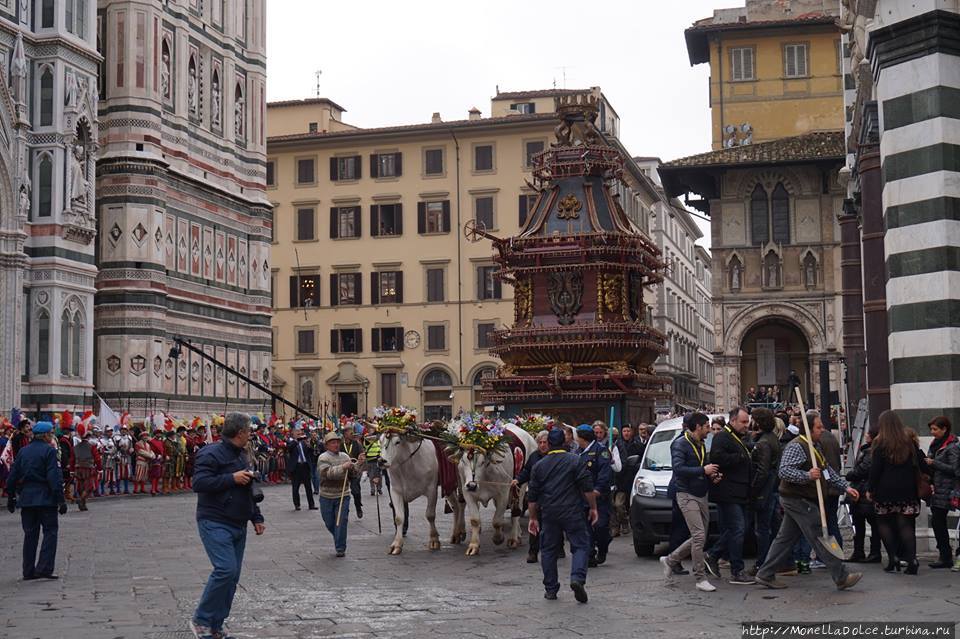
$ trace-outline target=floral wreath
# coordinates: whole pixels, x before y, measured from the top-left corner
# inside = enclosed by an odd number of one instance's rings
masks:
[[[417,417],[417,413],[415,409],[409,408],[403,406],[393,407],[380,406],[375,408],[373,412],[375,429],[377,433],[406,433],[412,428],[418,428]]]
[[[538,413],[534,413],[516,417],[515,424],[535,438],[541,431],[554,429],[556,421],[550,416]]]
[[[508,445],[505,437],[506,427],[509,423],[499,419],[495,420],[481,413],[473,412],[462,412],[450,422],[447,432],[451,437],[451,448],[456,448],[448,451],[454,456],[461,455],[464,451],[479,450],[486,454],[499,453]]]

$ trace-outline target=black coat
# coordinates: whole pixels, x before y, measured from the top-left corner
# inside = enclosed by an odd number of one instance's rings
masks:
[[[299,441],[295,439],[288,439],[286,449],[286,472],[292,475],[299,461],[299,449],[298,445]],[[303,442],[304,455],[307,465],[311,467],[315,465],[317,456],[314,453],[308,439],[304,439]]]
[[[746,443],[725,428],[713,437],[710,453],[710,463],[717,464],[723,476],[722,480],[710,487],[710,501],[717,502],[747,504],[750,499],[752,464],[750,454]]]
[[[948,510],[952,509],[951,500],[953,493],[958,489],[958,477],[960,477],[960,447],[956,439],[952,439],[949,444],[938,446],[935,451],[935,443],[931,444],[928,456],[934,458],[934,464],[927,466],[927,470],[932,470],[934,492],[929,506]]]
[[[883,454],[877,450],[871,452],[872,459],[868,481],[868,488],[875,503],[890,503],[918,501],[917,480],[917,472],[921,469],[926,473],[925,455],[917,448],[914,456],[899,464],[894,464]]]
[[[245,470],[249,467],[243,450],[235,446],[230,441],[222,440],[215,444],[207,445],[200,449],[196,456],[192,486],[198,495],[196,520],[213,520],[245,529],[247,522],[262,523],[264,519],[257,504],[254,502],[250,485],[236,485],[232,474],[240,470]]]
[[[636,436],[628,442],[618,438],[614,445],[618,450],[622,466],[621,472],[615,474],[614,480],[618,491],[630,493],[631,489],[631,485],[639,468],[639,461],[634,464],[629,464],[627,459],[633,456],[642,457],[645,446]]]
[[[773,432],[761,432],[754,445],[752,453],[753,472],[751,482],[751,494],[754,499],[761,500],[766,498],[768,492],[777,484],[777,473],[781,452],[781,445],[779,440]]]

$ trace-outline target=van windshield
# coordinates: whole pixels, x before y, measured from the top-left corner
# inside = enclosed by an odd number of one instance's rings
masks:
[[[681,430],[672,428],[671,430],[662,430],[654,433],[647,445],[645,451],[645,455],[642,468],[646,470],[658,471],[665,470],[671,470],[671,452],[670,447],[671,443]]]

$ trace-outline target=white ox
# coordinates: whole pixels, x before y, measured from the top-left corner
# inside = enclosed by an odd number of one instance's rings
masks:
[[[503,527],[503,515],[510,502],[511,483],[514,478],[514,457],[508,450],[498,454],[487,455],[478,449],[469,449],[461,455],[458,465],[459,478],[465,501],[465,511],[471,527],[471,538],[465,554],[470,556],[479,554],[480,530],[480,505],[487,506],[492,499],[495,507],[492,525],[494,530],[493,542],[498,545],[504,542]],[[534,438],[518,426],[510,424],[504,428],[518,437],[523,446],[524,459],[528,459],[537,447]],[[520,546],[520,517],[511,515],[511,528],[507,543],[508,547],[515,548]],[[523,485],[520,489],[519,499],[521,504],[527,487]]]
[[[402,552],[404,541],[402,533],[405,521],[404,506],[421,497],[426,497],[427,502],[425,515],[430,527],[428,549],[437,551],[441,546],[435,522],[438,497],[438,482],[439,466],[433,442],[411,435],[390,432],[380,435],[381,465],[389,474],[390,482],[389,492],[394,509],[395,536],[388,553],[395,556]],[[453,510],[455,519],[451,543],[459,543],[465,536],[462,506],[455,492],[447,500]]]

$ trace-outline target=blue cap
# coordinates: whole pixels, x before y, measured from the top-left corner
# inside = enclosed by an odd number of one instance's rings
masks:
[[[50,422],[42,421],[38,422],[33,426],[32,431],[34,435],[44,434],[52,432],[53,426]]]
[[[560,446],[564,443],[565,439],[563,431],[559,428],[554,428],[548,432],[547,440],[549,445],[552,447]]]
[[[593,427],[587,424],[580,424],[576,429],[577,432],[589,433],[593,433]]]

